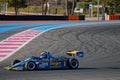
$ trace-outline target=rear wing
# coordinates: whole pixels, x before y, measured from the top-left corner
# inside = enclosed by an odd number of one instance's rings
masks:
[[[80,57],[84,57],[84,52],[82,51],[69,51],[71,52],[67,52],[67,55],[74,57],[76,56]]]

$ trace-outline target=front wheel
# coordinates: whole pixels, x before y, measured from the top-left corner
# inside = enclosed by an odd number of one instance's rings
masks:
[[[36,66],[35,63],[36,62],[30,61],[25,64],[25,69],[26,69],[30,71],[34,70]]]
[[[73,58],[74,59],[70,59],[69,62],[69,68],[72,69],[77,69],[79,65],[79,63],[77,59]]]

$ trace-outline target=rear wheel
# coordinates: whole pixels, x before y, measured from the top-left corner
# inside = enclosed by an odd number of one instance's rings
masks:
[[[70,59],[69,62],[69,68],[72,69],[77,69],[79,65],[79,63],[77,59],[73,58],[74,59]]]
[[[16,64],[17,63],[21,62],[19,61],[21,60],[14,60],[11,64],[11,66]]]
[[[30,61],[29,62],[25,64],[25,69],[29,70],[30,71],[34,70],[36,66],[35,63],[36,62]]]

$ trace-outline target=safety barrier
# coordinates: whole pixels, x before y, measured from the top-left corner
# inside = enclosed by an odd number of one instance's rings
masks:
[[[75,15],[69,15],[68,18],[68,20],[79,20],[79,16]]]
[[[14,15],[0,15],[0,20],[85,20],[85,16],[84,15],[80,16],[72,16],[74,15],[66,16],[54,16],[46,15],[48,16],[36,15],[16,15],[18,16]]]
[[[80,17],[79,15],[79,20],[85,20],[85,15],[81,15]]]
[[[120,15],[108,15],[108,20],[120,20]]]
[[[68,20],[85,20],[85,16],[83,15],[79,16],[75,15],[69,15],[68,18]]]

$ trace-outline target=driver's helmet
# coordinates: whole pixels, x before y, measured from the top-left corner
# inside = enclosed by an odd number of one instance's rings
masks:
[[[41,53],[40,58],[47,58],[48,53],[49,52],[45,51]]]

